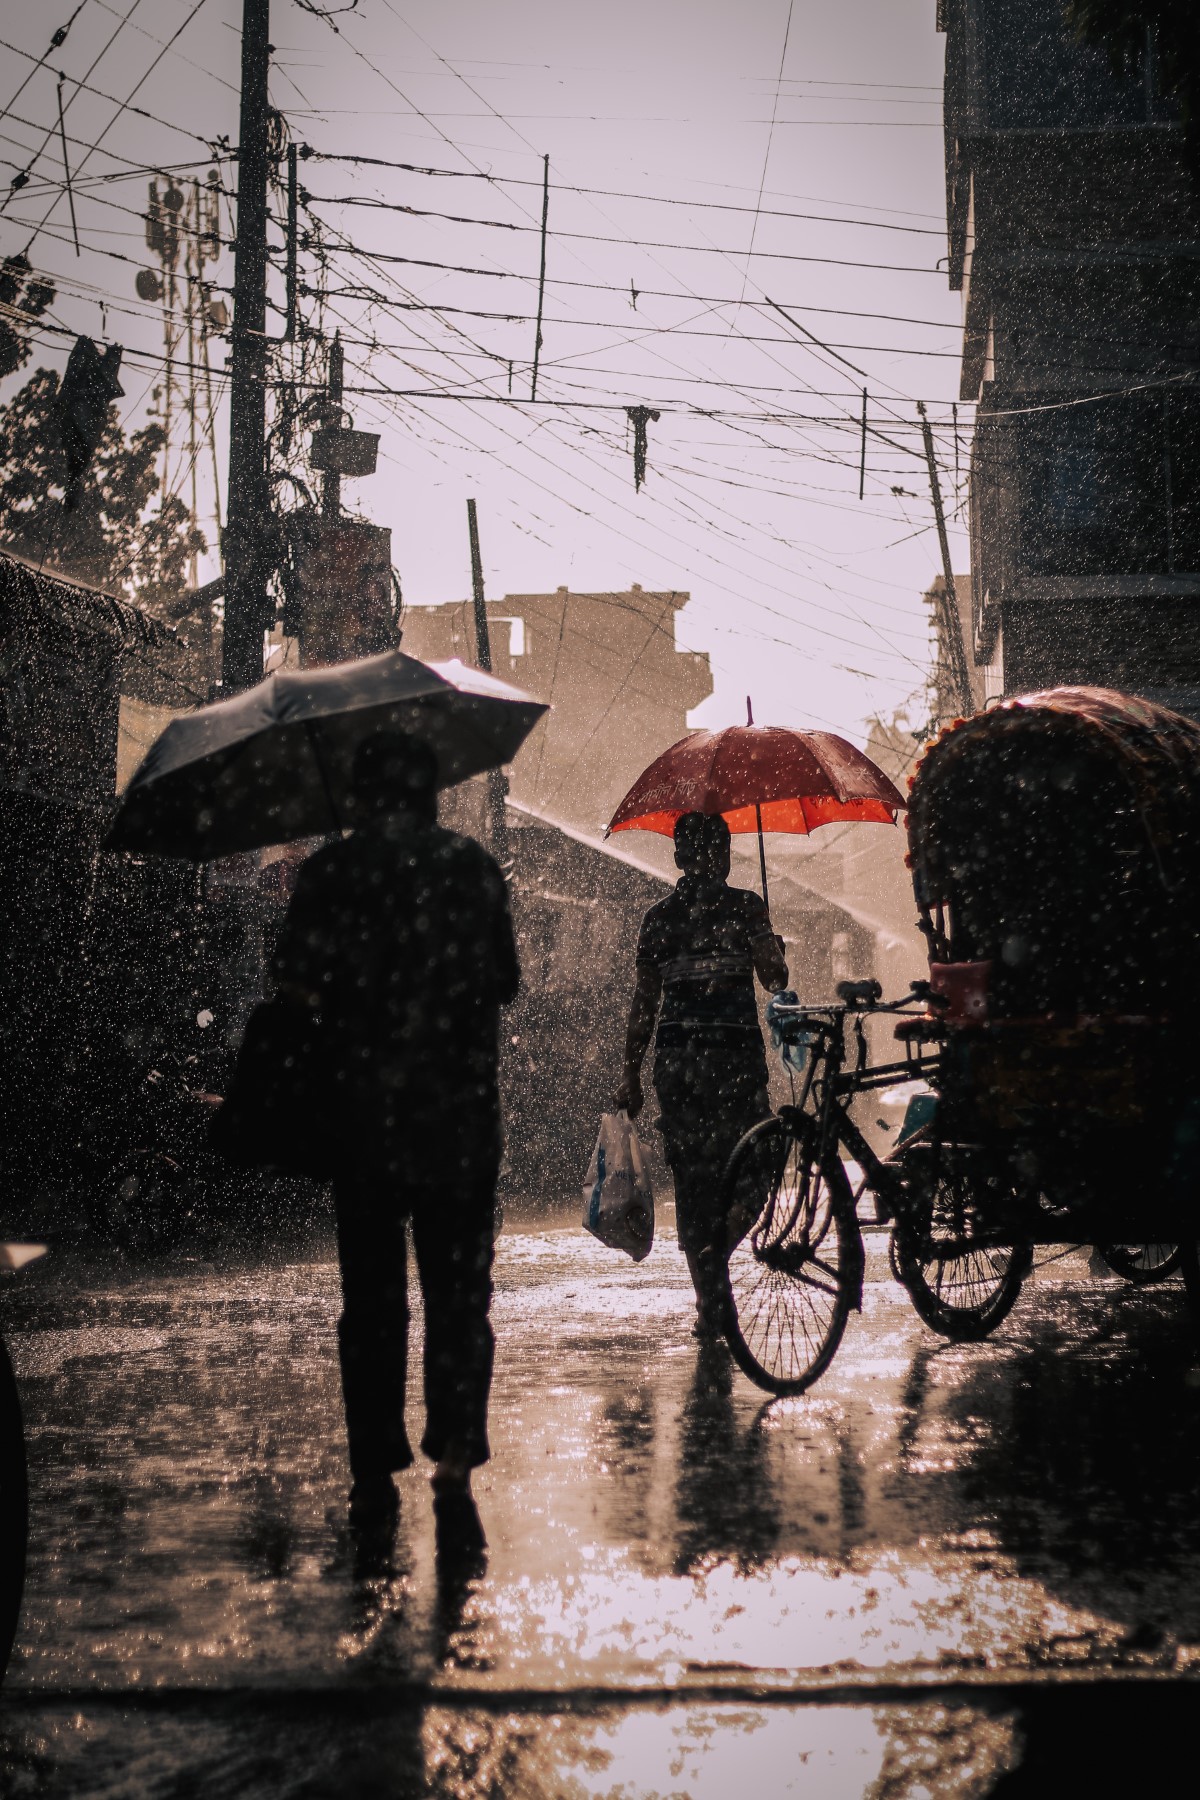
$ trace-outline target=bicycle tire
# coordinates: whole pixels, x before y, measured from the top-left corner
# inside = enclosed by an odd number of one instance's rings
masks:
[[[1011,1312],[1032,1264],[1032,1247],[1026,1242],[978,1245],[953,1255],[938,1255],[939,1210],[950,1209],[957,1221],[942,1237],[961,1244],[965,1218],[975,1213],[970,1176],[956,1178],[938,1168],[930,1179],[922,1175],[909,1187],[915,1198],[924,1187],[923,1201],[927,1216],[918,1224],[912,1213],[895,1223],[895,1265],[920,1320],[939,1335],[956,1342],[978,1342],[987,1338]]]
[[[6,1347],[0,1339],[0,1681],[5,1676],[18,1628],[24,1587],[28,1533],[28,1480],[23,1424],[18,1392]]]
[[[1189,1309],[1194,1326],[1200,1331],[1200,1239],[1186,1239],[1180,1242],[1180,1263]]]
[[[1148,1286],[1166,1280],[1180,1269],[1182,1257],[1180,1244],[1118,1244],[1097,1246],[1101,1256],[1112,1271],[1135,1286]],[[1167,1255],[1153,1261],[1148,1260],[1148,1253],[1153,1251],[1168,1251]]]
[[[735,1231],[739,1220],[753,1220],[730,1251],[726,1268],[724,1330],[729,1349],[739,1368],[758,1386],[779,1397],[801,1394],[826,1371],[839,1345],[850,1311],[860,1303],[863,1252],[849,1183],[836,1152],[827,1158],[827,1167],[818,1170],[814,1159],[816,1126],[811,1120],[801,1132],[774,1116],[748,1131],[731,1154],[723,1182],[724,1213]]]

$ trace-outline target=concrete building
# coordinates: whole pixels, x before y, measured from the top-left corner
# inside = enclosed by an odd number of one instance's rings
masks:
[[[524,745],[511,770],[513,798],[590,830],[603,827],[637,775],[659,753],[688,732],[688,713],[713,692],[708,656],[676,648],[676,619],[690,597],[685,591],[652,592],[635,585],[626,592],[596,593],[511,594],[487,604],[495,673],[551,703],[552,711]],[[424,660],[477,659],[472,605],[407,606],[402,621],[402,649]]]
[[[1138,78],[1116,79],[1104,54],[1079,44],[1064,21],[1061,0],[939,0],[938,26],[946,32],[945,130],[950,282],[964,296],[962,398],[979,403],[969,492],[972,549],[971,630],[988,697],[1069,681],[1113,685],[1200,711],[1200,393],[1194,389],[1200,328],[1200,205],[1185,164],[1177,115],[1157,90],[1152,52]]]

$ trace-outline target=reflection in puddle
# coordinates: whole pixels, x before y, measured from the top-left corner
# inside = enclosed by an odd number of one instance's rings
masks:
[[[728,1800],[750,1791],[759,1800],[982,1800],[1016,1759],[1021,1735],[1011,1714],[928,1703],[908,1709],[834,1706],[673,1705],[592,1716],[381,1705],[378,1711],[346,1713],[317,1696],[302,1710],[218,1702],[178,1714],[97,1708],[64,1715],[27,1713],[0,1738],[7,1794],[87,1795],[89,1800],[167,1800],[181,1793],[237,1794],[239,1800],[311,1800],[338,1793],[355,1800],[568,1800]]]

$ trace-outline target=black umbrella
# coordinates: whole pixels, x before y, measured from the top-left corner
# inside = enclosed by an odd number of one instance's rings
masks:
[[[173,855],[199,861],[339,830],[351,821],[351,771],[355,749],[368,735],[398,729],[423,739],[436,751],[440,788],[509,762],[547,707],[514,687],[457,660],[429,666],[396,650],[372,657],[312,670],[273,674],[245,693],[174,719],[153,744],[127,789],[107,842],[112,849]]]

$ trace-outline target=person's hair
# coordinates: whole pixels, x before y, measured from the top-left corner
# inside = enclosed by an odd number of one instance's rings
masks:
[[[730,858],[730,830],[722,815],[690,812],[682,815],[674,827],[675,860],[681,869],[690,874],[723,878],[728,874]]]
[[[423,740],[400,731],[385,731],[366,738],[355,750],[352,768],[352,787],[355,799],[361,809],[369,813],[404,810],[430,815],[436,814],[438,765],[435,750]]]

